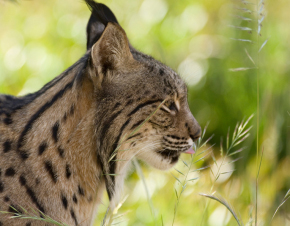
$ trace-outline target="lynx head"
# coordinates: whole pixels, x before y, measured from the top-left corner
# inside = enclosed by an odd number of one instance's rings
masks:
[[[90,60],[88,73],[94,85],[97,107],[97,136],[101,138],[98,144],[99,156],[108,174],[113,174],[118,167],[115,161],[106,166],[108,161],[113,158],[118,159],[130,159],[134,156],[159,169],[169,169],[177,162],[180,155],[186,152],[191,153],[190,149],[195,141],[200,135],[201,129],[190,111],[187,100],[187,87],[176,72],[153,58],[134,49],[130,44],[125,32],[118,23],[114,15],[106,6],[90,1],[85,1],[92,9],[92,14],[87,28],[88,40],[88,50],[90,54]],[[110,183],[114,183],[114,179],[108,179]]]

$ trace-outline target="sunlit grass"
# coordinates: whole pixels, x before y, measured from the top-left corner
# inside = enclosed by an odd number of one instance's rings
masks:
[[[181,160],[186,167],[186,171],[182,172],[176,168],[174,169],[180,174],[178,177],[173,174],[171,175],[180,183],[177,185],[181,186],[181,188],[179,192],[175,189],[174,189],[176,197],[176,202],[174,208],[174,213],[172,223],[173,226],[175,221],[175,220],[180,201],[180,199],[182,195],[189,183],[198,179],[200,177],[192,177],[191,178],[190,173],[195,172],[199,172],[209,167],[207,166],[192,170],[192,166],[198,162],[203,160],[211,151],[211,146],[207,148],[204,150],[201,149],[206,146],[211,139],[212,137],[209,138],[205,141],[203,141],[206,132],[207,126],[203,129],[202,136],[198,139],[197,144],[198,145],[194,146],[195,153],[191,155],[190,162],[188,163],[185,162],[187,161]]]

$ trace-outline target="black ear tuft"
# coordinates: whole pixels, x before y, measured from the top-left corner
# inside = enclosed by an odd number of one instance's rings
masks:
[[[86,3],[90,9],[92,13],[88,23],[87,26],[87,49],[89,49],[98,41],[102,34],[105,28],[109,22],[113,22],[118,24],[118,22],[115,16],[111,10],[105,5],[100,3],[98,3],[92,0],[85,0]]]

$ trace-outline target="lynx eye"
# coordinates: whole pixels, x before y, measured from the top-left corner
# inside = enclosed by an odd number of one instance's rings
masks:
[[[178,110],[176,105],[174,101],[167,101],[162,107],[161,109],[166,111],[167,112],[172,114],[176,114],[176,113]]]
[[[177,108],[175,103],[173,101],[171,104],[170,102],[169,108],[172,112],[173,111],[177,112]]]

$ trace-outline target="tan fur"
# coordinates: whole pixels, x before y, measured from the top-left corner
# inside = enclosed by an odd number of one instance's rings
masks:
[[[72,225],[91,225],[105,188],[109,195],[112,208],[118,203],[125,177],[132,159],[136,157],[159,169],[168,169],[176,163],[180,154],[188,149],[199,136],[200,128],[190,111],[186,99],[187,91],[183,82],[173,70],[150,57],[138,52],[130,47],[127,37],[123,29],[117,24],[109,23],[101,37],[82,59],[61,75],[33,96],[19,98],[4,96],[0,96],[0,211],[8,211],[11,204],[20,211],[23,206],[31,215],[33,210],[43,210],[46,215],[57,221]],[[11,219],[13,213],[0,215],[0,225],[47,225],[43,222],[21,219]],[[40,154],[41,147],[45,147],[42,153]],[[144,120],[148,120],[139,128]],[[11,173],[10,167],[16,172]]]

